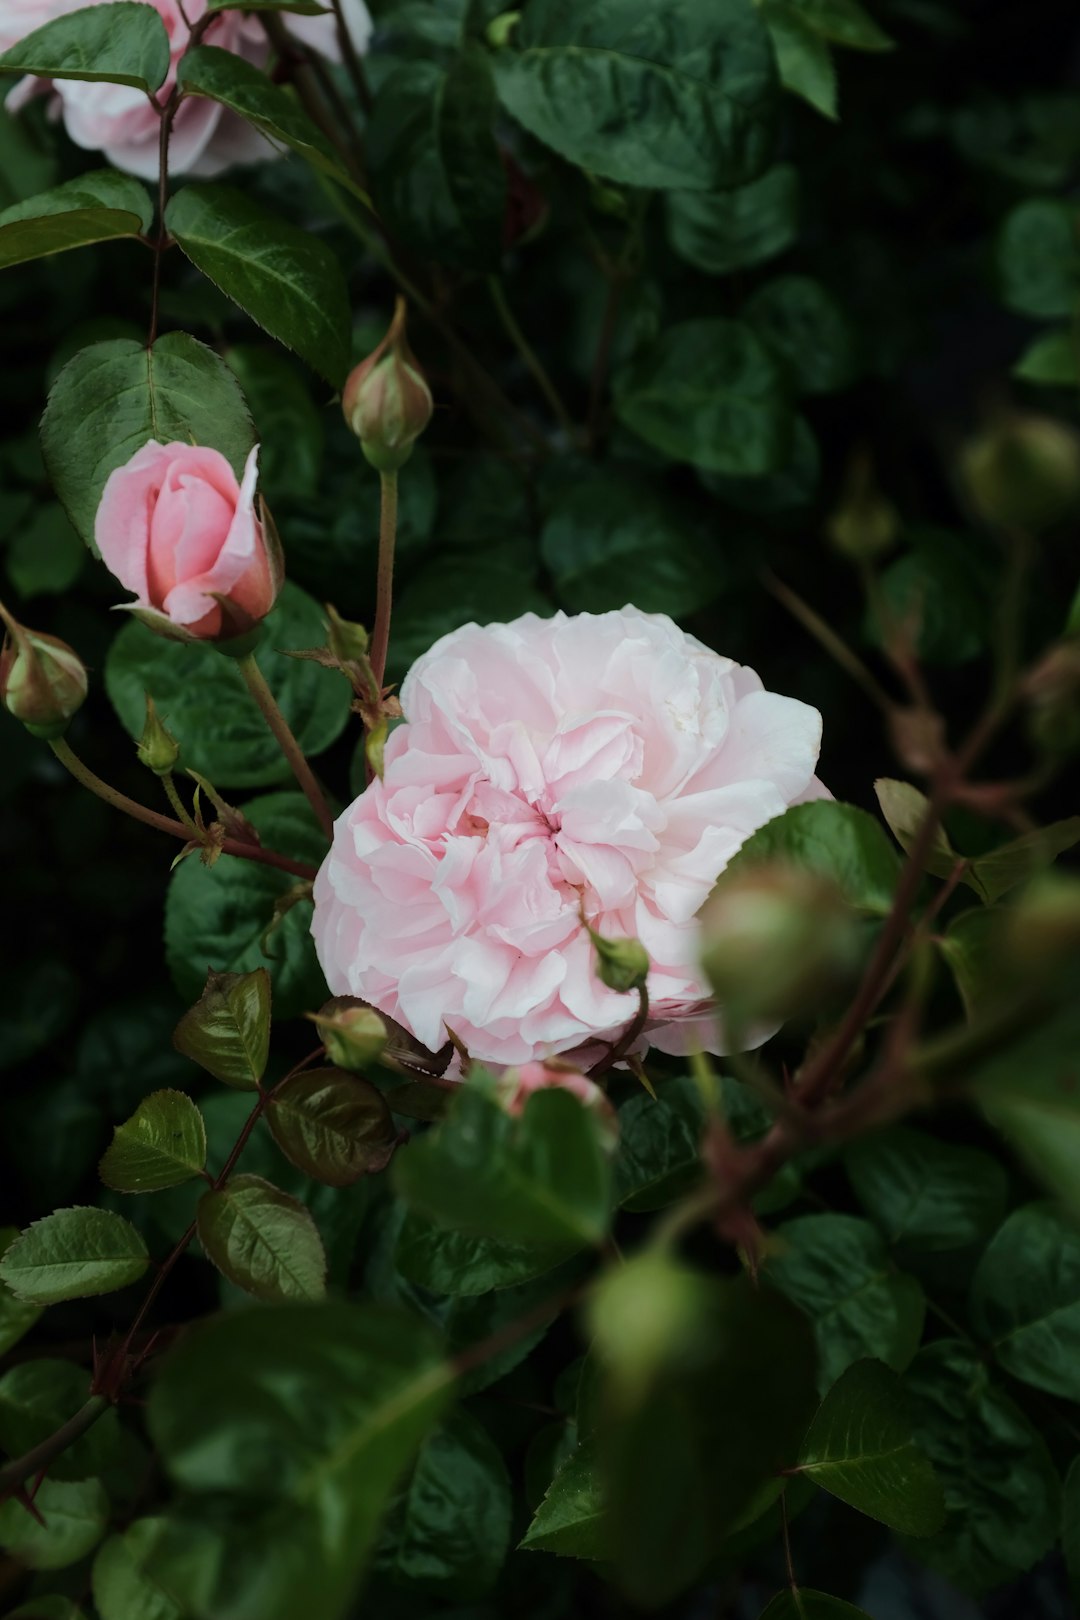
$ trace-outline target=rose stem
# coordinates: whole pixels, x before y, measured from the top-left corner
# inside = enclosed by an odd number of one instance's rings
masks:
[[[114,808],[158,830],[187,842],[192,841],[190,832],[181,822],[160,814],[126,796],[103,781],[75,754],[63,738],[50,740],[49,745],[57,759],[79,783]],[[265,864],[307,880],[316,877],[316,868],[261,846],[226,837],[222,846],[224,853]]]
[[[577,429],[543,364],[527,340],[507,300],[501,280],[494,274],[487,278],[488,289],[497,315],[507,334],[546,400],[559,424],[573,444],[577,439]]]
[[[371,647],[371,663],[376,685],[380,692],[383,686],[388,650],[392,601],[395,545],[396,541],[398,494],[397,471],[380,473],[380,517],[376,612]]]
[[[249,691],[281,749],[328,839],[333,837],[333,819],[322,792],[308,763],[295,737],[280,710],[268,684],[252,652],[237,660],[237,666]]]

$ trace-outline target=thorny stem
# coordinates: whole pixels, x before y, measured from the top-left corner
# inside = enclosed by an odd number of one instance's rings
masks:
[[[373,630],[370,660],[377,690],[381,693],[384,679],[388,652],[392,602],[398,503],[398,476],[396,471],[380,472],[380,513],[376,611]]]
[[[299,745],[279,707],[253,653],[249,653],[237,661],[237,667],[271,732],[277,741],[297,781],[308,800],[328,840],[333,838],[333,819],[321,789]]]
[[[81,1408],[57,1430],[24,1455],[0,1468],[0,1503],[15,1494],[26,1480],[44,1472],[50,1465],[88,1431],[111,1404],[107,1397],[95,1394],[90,1396]]]
[[[604,1074],[625,1056],[643,1031],[649,1015],[649,1001],[647,989],[643,984],[638,990],[639,1003],[637,1011],[622,1034],[605,1055],[587,1071],[589,1076],[595,1078]]]
[[[183,94],[178,81],[163,106],[151,96],[151,103],[159,115],[159,153],[157,234],[153,246],[154,253],[151,312],[147,349],[152,348],[157,335],[162,257],[168,242],[165,215],[168,199],[168,154],[172,128]],[[195,48],[218,16],[217,11],[209,10],[191,27],[187,50]]]
[[[49,745],[56,758],[80,784],[112,807],[145,824],[187,843],[192,841],[191,831],[179,821],[156,812],[132,799],[105,783],[77,756],[64,739],[51,739]],[[270,866],[306,880],[312,880],[317,874],[315,868],[260,845],[226,837],[221,846],[224,853]]]
[[[336,30],[343,61],[365,116],[369,119],[374,109],[374,103],[366,78],[361,60],[350,35],[344,15],[342,0],[331,0],[336,23]]]
[[[577,430],[572,419],[540,358],[529,343],[508,302],[501,279],[495,274],[487,278],[488,289],[497,315],[504,329],[548,404],[560,426],[573,444],[577,441]]]

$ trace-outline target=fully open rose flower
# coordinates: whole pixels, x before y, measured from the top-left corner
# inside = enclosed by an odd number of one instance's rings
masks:
[[[45,81],[31,78],[20,81],[7,100],[8,110],[17,110],[31,96],[46,89],[54,93],[54,107],[74,143],[87,149],[102,150],[112,165],[148,180],[158,177],[160,119],[144,93],[135,87],[99,82],[67,80]],[[169,172],[213,176],[235,163],[253,162],[277,156],[277,148],[249,124],[214,101],[203,97],[182,99],[172,127],[169,151]],[[259,17],[227,8],[216,17],[202,37],[202,42],[234,53],[261,69],[269,62],[270,46]],[[0,48],[6,49],[45,23],[84,6],[86,0],[0,0]],[[169,36],[171,60],[168,75],[157,96],[160,102],[173,90],[180,58],[188,48],[191,27],[206,13],[208,0],[143,0],[159,11]],[[286,19],[290,34],[326,58],[338,60],[339,48],[335,17],[329,13]],[[344,15],[352,42],[361,53],[369,41],[372,21],[362,0],[345,0]]]
[[[132,609],[156,629],[194,639],[225,639],[243,634],[270,611],[281,585],[281,569],[275,540],[256,512],[257,447],[250,451],[240,484],[226,458],[218,450],[181,443],[162,445],[152,439],[107,479],[95,520],[95,539],[103,560],[118,580],[138,598]]]
[[[751,833],[795,802],[828,795],[814,777],[822,730],[817,710],[766,690],[752,671],[716,654],[665,618],[628,608],[600,615],[525,616],[507,625],[467,626],[443,638],[413,667],[400,692],[407,723],[394,731],[385,750],[385,773],[336,822],[333,846],[316,879],[313,934],[331,991],[359,996],[407,1026],[427,1046],[439,1048],[449,1027],[477,1059],[513,1065],[613,1039],[626,1028],[637,1002],[600,984],[583,918],[605,937],[637,936],[651,958],[649,1041],[663,1050],[722,1049],[699,964],[695,915],[728,860]]]

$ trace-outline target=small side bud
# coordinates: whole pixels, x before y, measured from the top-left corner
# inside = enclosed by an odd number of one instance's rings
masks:
[[[703,936],[702,968],[722,1006],[736,1020],[780,1020],[811,1011],[822,996],[842,985],[859,961],[861,936],[858,920],[836,885],[800,868],[779,863],[722,878],[700,913]]]
[[[362,1071],[381,1058],[388,1043],[389,1035],[385,1022],[373,1008],[351,1002],[346,998],[334,998],[317,1013],[307,1015],[316,1026],[325,1047],[328,1059],[336,1067],[350,1071]]]
[[[638,939],[631,937],[606,938],[590,928],[588,932],[596,951],[597,959],[596,971],[601,982],[610,989],[623,993],[640,989],[645,986],[650,966],[648,954]]]
[[[180,748],[178,741],[167,729],[157,713],[152,697],[146,693],[146,717],[143,730],[137,746],[137,755],[140,763],[157,775],[164,777],[173,771],[179,758]]]
[[[1061,758],[1080,752],[1080,637],[1072,637],[1052,647],[1026,677],[1024,691],[1028,706],[1028,730],[1032,740],[1043,753]]]
[[[331,604],[326,604],[328,645],[334,657],[343,664],[367,659],[370,638],[364,624],[344,619]]]
[[[24,628],[0,605],[0,612],[6,631],[0,655],[0,700],[5,708],[34,735],[46,739],[56,739],[65,732],[71,718],[83,704],[88,692],[88,678],[85,666],[71,647],[57,638]]]
[[[850,460],[838,504],[827,517],[826,536],[837,551],[857,562],[872,562],[889,551],[897,540],[901,527],[900,519],[894,506],[883,494],[878,484],[873,461],[866,451],[858,451]]]
[[[521,18],[521,9],[504,12],[496,17],[487,25],[485,36],[489,45],[496,50],[508,46]]]
[[[1047,416],[1010,413],[967,442],[960,452],[960,471],[972,506],[985,522],[1002,530],[1038,534],[1054,526],[1075,509],[1080,499],[1080,436],[1072,428]]]
[[[351,372],[343,391],[342,406],[346,421],[359,440],[366,459],[381,473],[396,472],[410,457],[415,441],[428,425],[434,409],[431,392],[406,339],[406,300],[398,297],[391,326],[379,346]]]

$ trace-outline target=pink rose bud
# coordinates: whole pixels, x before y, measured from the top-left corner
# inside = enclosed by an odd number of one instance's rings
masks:
[[[537,1091],[554,1088],[568,1091],[599,1117],[612,1144],[617,1134],[617,1116],[603,1089],[572,1064],[552,1058],[545,1061],[533,1061],[510,1070],[497,1081],[496,1094],[508,1113],[517,1117],[523,1112],[528,1098]]]
[[[63,734],[71,718],[84,702],[89,687],[86,669],[72,648],[59,639],[21,626],[0,605],[0,613],[7,630],[0,656],[0,699],[9,713],[22,722],[33,735],[44,738],[56,738]]]
[[[406,311],[405,299],[398,297],[391,326],[376,350],[351,372],[344,389],[342,405],[347,424],[360,441],[366,459],[381,472],[396,472],[409,459],[415,441],[428,425],[433,411],[432,395],[405,337]]]
[[[284,576],[278,536],[261,501],[256,510],[257,446],[250,451],[240,484],[226,458],[215,449],[176,442],[164,446],[151,439],[107,479],[96,517],[95,539],[106,566],[138,600],[129,609],[157,632],[181,640],[229,641],[247,634],[272,608]]]

